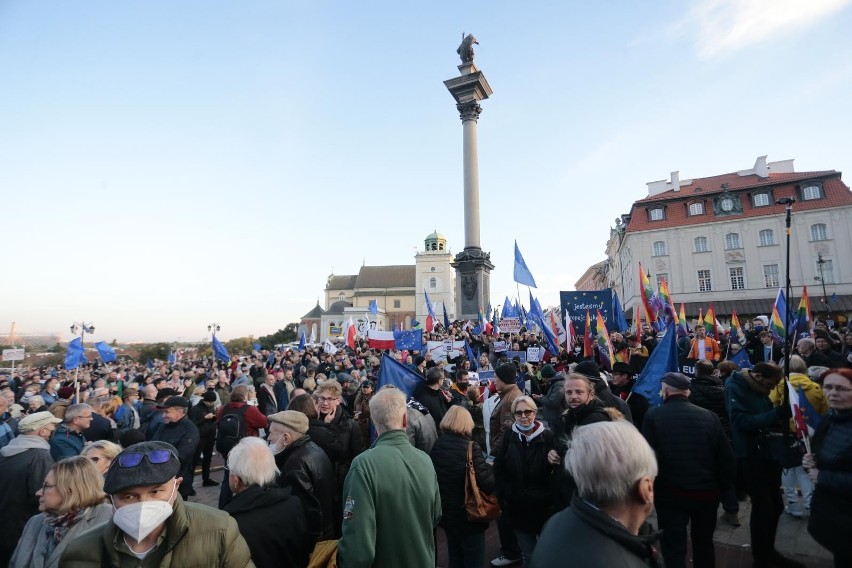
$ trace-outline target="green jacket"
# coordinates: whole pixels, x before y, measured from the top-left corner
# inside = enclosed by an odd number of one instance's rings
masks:
[[[225,568],[254,568],[247,543],[240,534],[236,521],[226,513],[200,504],[184,502],[178,494],[174,506],[174,512],[166,522],[166,528],[160,538],[158,547],[142,561],[133,556],[124,542],[123,534],[112,521],[82,534],[69,544],[59,563],[59,568],[100,568],[104,566],[142,568],[157,567],[170,568],[208,568],[213,566]],[[102,554],[108,551],[110,559],[106,562],[102,560]]]
[[[427,454],[410,445],[405,430],[393,430],[381,434],[372,448],[354,458],[344,484],[344,501],[342,535],[338,547],[338,563],[341,568],[375,567],[380,568],[434,568],[436,559],[433,532],[441,517],[441,504],[436,474],[431,460]]]

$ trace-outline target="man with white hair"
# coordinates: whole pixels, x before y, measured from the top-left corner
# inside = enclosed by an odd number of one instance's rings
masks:
[[[653,485],[658,470],[653,450],[632,424],[624,420],[611,422],[598,422],[577,429],[572,440],[572,447],[566,457],[566,468],[576,483],[577,491],[570,506],[553,516],[544,527],[533,553],[531,567],[538,568],[560,566],[565,563],[566,551],[570,550],[572,557],[582,559],[583,568],[640,567],[659,565],[657,546],[658,535],[639,536],[639,530],[653,509],[654,492]]]
[[[736,460],[719,418],[715,413],[690,402],[690,379],[681,373],[669,372],[661,377],[663,405],[652,408],[646,413],[642,430],[645,437],[656,453],[659,471],[655,484],[655,505],[662,535],[661,544],[665,565],[669,568],[685,568],[687,564],[687,525],[691,523],[693,561],[695,568],[711,568],[716,565],[713,538],[717,517],[717,511],[722,493],[733,486],[736,469]]]
[[[369,403],[372,420],[378,436],[372,448],[362,453],[354,459],[345,480],[342,534],[338,547],[338,563],[343,568],[355,568],[375,566],[397,566],[409,568],[435,568],[435,546],[433,532],[441,517],[441,504],[435,469],[429,456],[411,445],[406,434],[407,419],[405,395],[397,388],[384,388],[375,394]]]
[[[245,437],[227,454],[229,474],[227,481],[234,495],[224,508],[237,522],[240,531],[247,543],[254,563],[258,568],[307,567],[315,541],[309,535],[305,510],[299,498],[294,496],[290,488],[276,488],[276,478],[279,473],[272,450],[258,437]]]

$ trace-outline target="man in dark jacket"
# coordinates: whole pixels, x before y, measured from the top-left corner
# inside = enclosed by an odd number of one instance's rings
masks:
[[[193,459],[193,473],[200,460],[202,467],[203,486],[219,486],[218,482],[210,478],[210,467],[216,439],[216,413],[214,407],[216,399],[216,392],[208,389],[202,396],[202,400],[190,409],[189,417],[198,429],[199,435],[199,443]]]
[[[50,451],[49,440],[56,427],[61,421],[48,412],[40,412],[25,416],[18,424],[19,435],[0,450],[0,511],[4,511],[0,518],[0,566],[7,566],[22,534],[28,520],[39,512],[39,498],[36,494],[41,488],[47,474],[54,464]]]
[[[612,382],[611,389],[614,394],[626,402],[630,410],[633,422],[636,427],[641,429],[645,414],[649,407],[649,401],[644,397],[634,392],[635,379],[632,364],[621,362],[617,362],[613,365],[612,372]]]
[[[716,522],[716,514],[721,494],[733,485],[736,464],[730,444],[716,415],[689,402],[690,380],[683,374],[670,372],[662,376],[663,406],[651,408],[645,416],[642,433],[656,453],[659,471],[655,484],[655,505],[662,534],[661,542],[665,565],[671,568],[686,568],[687,526],[690,522],[694,565],[697,568],[711,568],[716,565],[713,538]]]
[[[177,451],[181,466],[178,477],[183,478],[178,491],[184,499],[196,494],[192,486],[194,456],[199,443],[199,432],[197,427],[187,416],[189,403],[187,399],[179,396],[174,396],[167,399],[163,405],[163,424],[159,426],[151,441],[158,441],[165,442],[173,446]]]
[[[294,496],[290,488],[275,487],[276,475],[275,458],[266,443],[256,437],[249,437],[241,440],[228,455],[229,478],[225,481],[230,483],[234,496],[224,508],[237,522],[241,533],[247,542],[254,564],[259,568],[306,568],[315,543],[308,532],[306,515],[301,500]]]
[[[87,441],[82,433],[91,425],[93,412],[92,407],[84,403],[69,406],[66,411],[64,421],[57,429],[50,441],[51,455],[55,461],[79,455]]]
[[[545,526],[536,545],[531,564],[532,568],[547,568],[566,565],[566,550],[575,558],[582,559],[581,563],[584,568],[644,568],[660,566],[656,545],[658,534],[639,536],[639,530],[653,509],[653,486],[657,468],[653,451],[632,424],[620,420],[615,422],[594,424],[578,429],[573,439],[572,448],[565,461],[571,477],[576,481],[577,491],[570,506],[553,516]]]
[[[750,358],[752,364],[763,362],[778,362],[783,356],[780,346],[774,344],[772,332],[768,330],[763,330],[758,335],[759,342],[753,346]]]
[[[614,394],[610,389],[607,381],[602,378],[599,367],[594,361],[586,360],[578,364],[572,372],[578,374],[585,376],[592,384],[596,398],[606,407],[613,408],[619,411],[628,421],[632,421],[632,416],[629,405],[623,400]]]
[[[450,392],[442,389],[443,382],[445,377],[443,371],[440,367],[433,367],[426,372],[425,380],[417,383],[412,394],[413,398],[419,402],[428,409],[430,415],[435,422],[436,429],[439,429],[441,421],[449,408],[453,402]]]
[[[749,371],[736,372],[725,386],[726,407],[731,421],[733,448],[738,460],[738,467],[742,469],[752,508],[750,520],[751,547],[755,566],[804,566],[783,556],[775,548],[775,540],[779,518],[784,507],[779,488],[781,484],[781,467],[778,452],[772,450],[773,438],[780,441],[782,437],[771,432],[770,427],[779,432],[785,427],[792,411],[787,403],[774,408],[768,395],[783,378],[783,370],[773,363],[763,362],[756,365]]]
[[[335,496],[337,491],[332,464],[325,452],[311,440],[307,434],[309,423],[307,416],[297,411],[284,411],[269,416],[270,426],[269,442],[275,457],[276,464],[281,473],[278,483],[280,487],[288,487],[301,498],[307,515],[307,525],[313,542],[335,539],[335,524],[342,523],[342,518],[335,515]]]

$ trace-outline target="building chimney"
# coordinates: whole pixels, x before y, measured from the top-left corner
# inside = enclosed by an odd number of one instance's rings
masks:
[[[679,171],[673,171],[675,172],[671,172],[671,182],[673,187],[673,191],[678,192],[680,191],[680,187]]]
[[[760,156],[756,159],[753,170],[754,170],[754,174],[761,178],[768,178],[769,172],[767,161],[767,157],[765,154],[764,156]]]

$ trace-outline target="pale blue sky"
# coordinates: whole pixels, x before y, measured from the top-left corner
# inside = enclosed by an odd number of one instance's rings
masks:
[[[513,293],[512,257],[515,238],[538,284],[541,304],[557,304],[559,290],[570,290],[588,266],[602,259],[612,220],[646,194],[646,184],[679,169],[682,180],[750,168],[758,155],[769,154],[769,161],[796,158],[796,170],[850,169],[852,48],[850,0],[673,0],[657,2],[430,2],[411,7],[402,2],[172,1],[6,1],[0,2],[0,225],[6,246],[0,289],[0,329],[15,321],[26,332],[66,331],[72,320],[87,319],[97,324],[96,340],[200,340],[211,320],[220,322],[222,339],[273,332],[313,308],[329,273],[356,273],[361,264],[413,264],[413,254],[433,228],[447,235],[453,253],[463,249],[461,122],[442,81],[458,75],[456,49],[463,30],[479,38],[476,61],[494,89],[478,126],[483,248],[492,253],[492,304]]]

